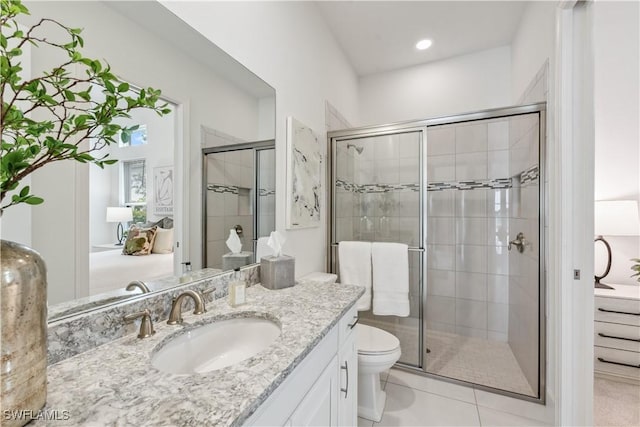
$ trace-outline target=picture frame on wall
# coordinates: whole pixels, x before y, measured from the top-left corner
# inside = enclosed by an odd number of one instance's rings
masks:
[[[320,211],[321,207],[322,184],[321,175],[323,158],[319,139],[312,129],[291,117],[287,117],[287,188],[286,219],[287,229],[295,229],[319,227],[321,223]]]
[[[174,181],[173,166],[165,166],[163,167],[154,167],[153,194],[153,201],[154,205],[153,210],[154,214],[158,216],[173,216],[174,201],[173,186]]]

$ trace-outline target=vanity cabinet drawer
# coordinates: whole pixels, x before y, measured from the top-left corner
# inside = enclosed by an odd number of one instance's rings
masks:
[[[629,351],[595,346],[594,351],[595,355],[594,366],[594,370],[611,374],[635,379],[636,381],[640,381],[640,353]]]
[[[613,348],[630,351],[640,352],[640,327],[620,324],[601,322],[595,322],[594,335],[594,342],[596,346]]]
[[[594,317],[596,321],[622,324],[640,326],[640,300],[614,298],[600,297],[595,297],[595,313]]]
[[[346,313],[340,321],[339,328],[339,332],[340,336],[339,339],[340,345],[349,337],[351,333],[355,331],[355,326],[358,321],[358,312],[355,306],[354,306]]]

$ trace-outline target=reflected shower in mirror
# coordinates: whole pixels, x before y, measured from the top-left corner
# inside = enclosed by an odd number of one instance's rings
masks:
[[[203,149],[203,221],[206,237],[203,243],[203,262],[206,267],[226,270],[238,268],[259,261],[260,256],[257,252],[259,238],[267,238],[275,228],[275,149],[273,140],[250,143],[239,143],[233,139],[225,138],[221,133],[209,131],[205,135],[215,135],[215,146]],[[238,236],[242,246],[236,249],[226,243],[234,234]]]

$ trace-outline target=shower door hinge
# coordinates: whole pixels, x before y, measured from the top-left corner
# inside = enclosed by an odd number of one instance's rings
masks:
[[[574,280],[580,280],[580,276],[581,272],[579,269],[574,269],[574,275],[573,273]]]

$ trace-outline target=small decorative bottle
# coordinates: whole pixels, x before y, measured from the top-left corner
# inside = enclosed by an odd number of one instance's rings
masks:
[[[243,280],[235,279],[229,283],[228,291],[229,297],[229,303],[232,307],[236,307],[245,303],[246,303],[246,284]],[[233,271],[238,272],[241,270],[238,268]]]

